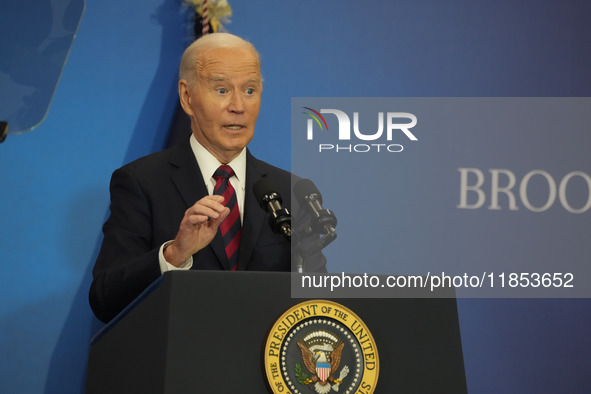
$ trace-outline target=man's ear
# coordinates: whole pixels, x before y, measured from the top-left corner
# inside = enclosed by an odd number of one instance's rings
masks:
[[[187,81],[183,79],[180,79],[178,85],[180,103],[185,113],[190,116],[194,115],[191,105],[191,90]]]

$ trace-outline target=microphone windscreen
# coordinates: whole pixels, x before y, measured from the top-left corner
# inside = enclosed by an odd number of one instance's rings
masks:
[[[318,189],[312,181],[308,179],[300,179],[294,186],[294,194],[301,206],[304,206],[306,202],[306,197],[311,195],[316,194],[321,205],[322,203],[322,196]]]
[[[265,197],[274,193],[280,198],[279,194],[273,189],[275,189],[271,182],[266,178],[261,178],[254,184],[253,189],[254,194],[256,199],[259,203],[263,209],[266,209],[266,204],[267,202]]]

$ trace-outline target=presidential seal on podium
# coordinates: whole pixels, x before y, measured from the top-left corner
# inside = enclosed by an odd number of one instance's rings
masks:
[[[264,360],[267,379],[273,393],[290,394],[316,393],[321,394],[336,393],[353,394],[351,393],[366,394],[373,393],[377,383],[379,371],[378,351],[374,340],[367,326],[354,312],[342,305],[331,301],[321,300],[311,300],[293,306],[282,315],[273,326],[268,336],[265,347]]]

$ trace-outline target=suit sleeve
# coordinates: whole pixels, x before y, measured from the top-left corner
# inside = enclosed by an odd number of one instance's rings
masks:
[[[111,201],[110,216],[103,227],[104,237],[100,252],[93,270],[93,281],[90,289],[89,298],[91,307],[96,316],[104,322],[108,322],[122,310],[146,288],[161,275],[158,258],[159,246],[154,244],[152,233],[152,217],[150,203],[147,193],[143,190],[137,177],[134,173],[132,167],[123,167],[113,173],[110,186]]]

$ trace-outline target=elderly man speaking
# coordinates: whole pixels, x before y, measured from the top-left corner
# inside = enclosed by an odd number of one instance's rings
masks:
[[[141,158],[113,172],[110,188],[111,197],[110,216],[103,227],[104,240],[93,270],[93,280],[90,291],[90,304],[96,316],[103,321],[108,322],[165,271],[177,269],[281,271],[291,271],[291,244],[282,236],[273,232],[268,224],[268,214],[259,207],[252,190],[255,182],[264,177],[282,194],[284,206],[291,205],[291,174],[254,158],[246,147],[253,137],[261,102],[262,84],[259,55],[251,43],[231,34],[215,33],[201,37],[186,49],[181,60],[178,88],[181,105],[191,121],[192,134],[188,141],[175,147]],[[318,253],[308,260],[309,270],[324,270],[326,260]]]

